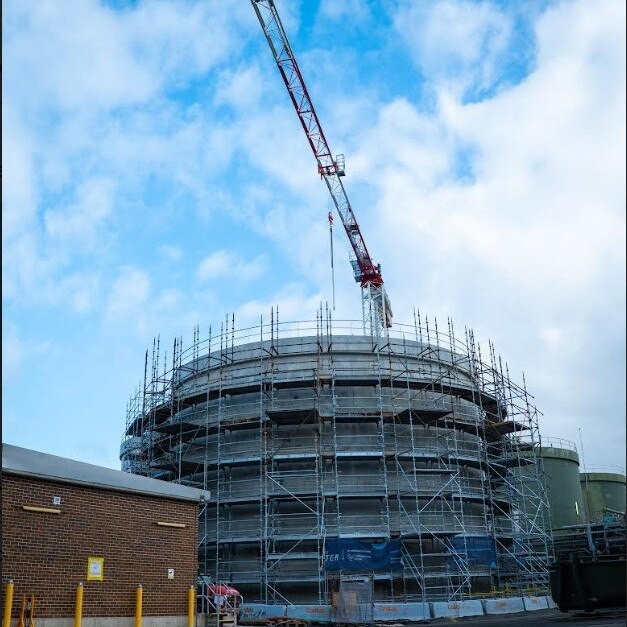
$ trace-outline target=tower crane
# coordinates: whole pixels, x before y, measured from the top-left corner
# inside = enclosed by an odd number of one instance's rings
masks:
[[[378,331],[392,326],[392,312],[390,302],[385,290],[380,264],[375,265],[370,255],[341,179],[345,175],[343,154],[333,157],[277,10],[273,0],[251,0],[252,4],[289,95],[316,159],[320,176],[324,180],[347,235],[355,257],[351,260],[355,281],[360,284],[362,297],[362,310],[365,322],[369,321],[372,329]]]

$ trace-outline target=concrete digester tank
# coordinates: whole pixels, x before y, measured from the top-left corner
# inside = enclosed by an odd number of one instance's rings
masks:
[[[555,529],[561,527],[579,524],[586,522],[586,515],[580,480],[580,466],[576,445],[570,441],[559,438],[547,438],[543,437],[540,452],[546,489],[550,510],[551,528]]]
[[[624,515],[626,508],[626,496],[627,490],[625,473],[618,471],[593,471],[580,474],[580,483],[587,515],[589,522],[603,521],[604,516],[621,513]]]
[[[546,503],[536,465],[537,421],[527,391],[505,378],[499,369],[478,360],[473,346],[432,330],[400,325],[382,339],[321,318],[315,322],[256,329],[259,339],[253,342],[253,331],[229,329],[184,351],[175,343],[172,370],[164,372],[158,358],[138,400],[131,401],[121,456],[123,469],[211,490],[213,497],[204,510],[200,524],[200,570],[215,581],[232,583],[250,599],[266,603],[285,602],[328,603],[337,581],[356,572],[370,579],[374,599],[433,601],[463,598],[496,586],[534,590],[548,585],[548,548],[542,522]],[[536,477],[536,490],[523,503],[515,472],[524,466],[529,479]]]

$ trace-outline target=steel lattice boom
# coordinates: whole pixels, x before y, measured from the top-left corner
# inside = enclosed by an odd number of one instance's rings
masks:
[[[290,97],[318,164],[318,171],[325,182],[347,235],[356,258],[356,263],[353,268],[356,281],[361,284],[364,301],[369,305],[363,309],[374,309],[372,317],[383,328],[391,326],[392,314],[390,303],[384,288],[380,265],[375,265],[369,253],[341,179],[344,174],[343,159],[339,156],[334,159],[316,113],[273,0],[250,0],[253,6]]]

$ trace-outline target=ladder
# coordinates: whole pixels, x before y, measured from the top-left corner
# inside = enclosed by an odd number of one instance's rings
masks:
[[[241,597],[221,597],[221,600],[217,601],[215,596],[211,596],[206,594],[202,594],[201,599],[202,611],[206,616],[206,625],[215,625],[215,627],[237,627],[238,623],[238,605],[241,604]]]

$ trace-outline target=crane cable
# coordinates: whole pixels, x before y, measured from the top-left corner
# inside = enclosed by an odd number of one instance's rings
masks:
[[[328,214],[330,245],[331,271],[332,285],[332,301],[333,305],[332,308],[335,312],[335,300],[336,302],[335,293],[334,265],[333,231],[333,213],[329,210]]]

